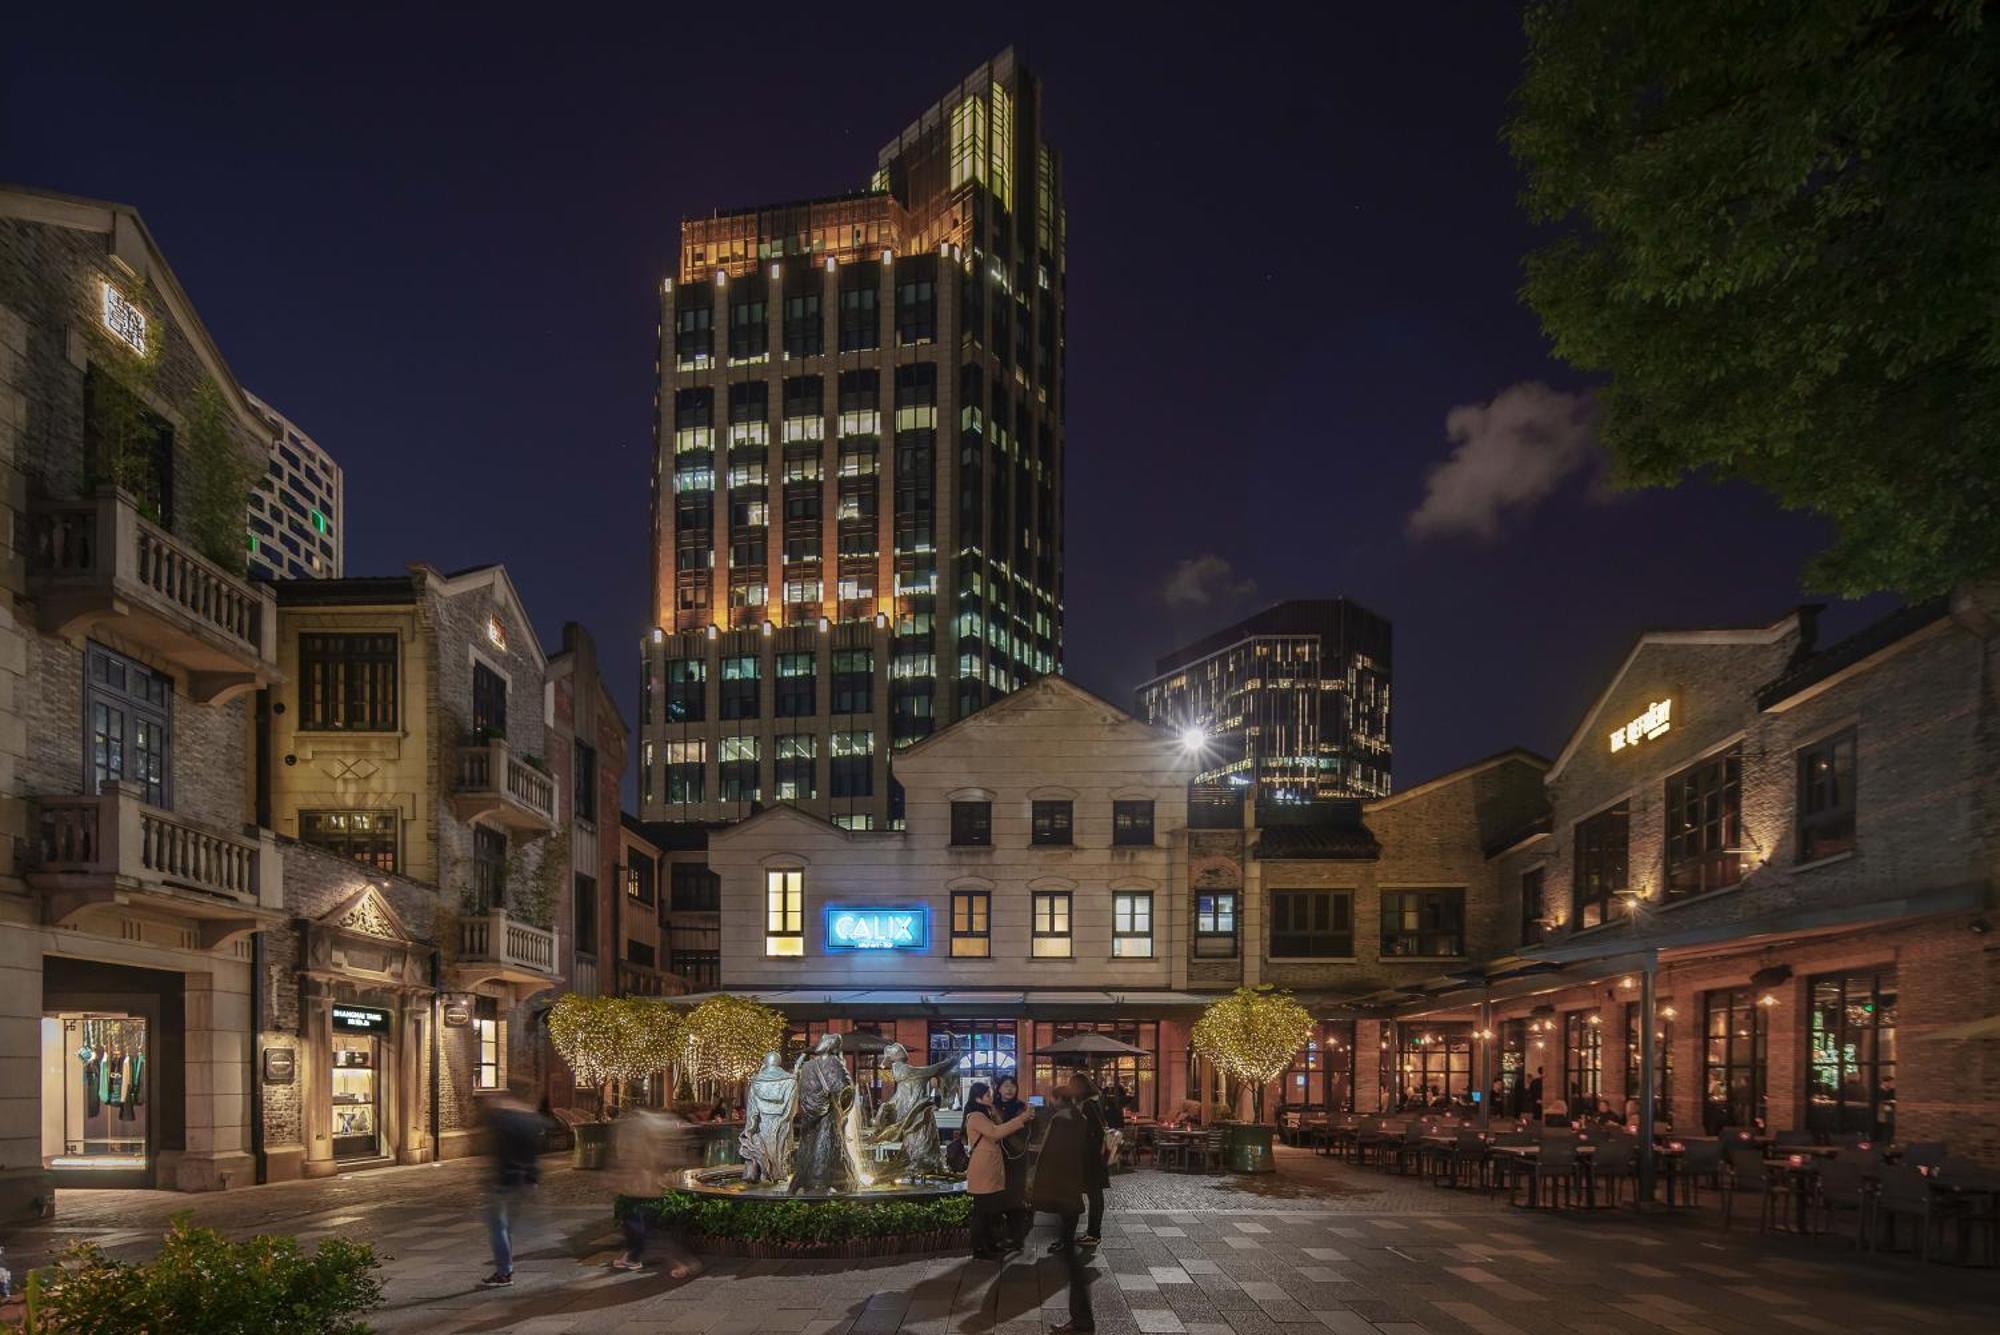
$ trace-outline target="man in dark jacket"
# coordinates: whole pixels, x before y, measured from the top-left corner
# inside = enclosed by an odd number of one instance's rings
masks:
[[[547,1122],[511,1088],[507,1094],[495,1097],[485,1111],[492,1136],[495,1170],[487,1212],[495,1269],[481,1284],[491,1288],[512,1284],[512,1229],[525,1202],[539,1181],[539,1153]]]
[[[1089,1294],[1090,1272],[1087,1259],[1076,1243],[1076,1227],[1092,1156],[1101,1154],[1101,1134],[1093,1144],[1084,1113],[1067,1089],[1060,1095],[1062,1102],[1050,1120],[1029,1191],[1033,1208],[1058,1215],[1060,1227],[1056,1251],[1063,1256],[1069,1272],[1070,1321],[1056,1328],[1056,1335],[1087,1335],[1095,1329]]]
[[[1090,1152],[1086,1157],[1084,1192],[1088,1205],[1088,1220],[1084,1234],[1078,1241],[1084,1247],[1096,1247],[1099,1243],[1104,1211],[1104,1193],[1109,1184],[1108,1158],[1106,1154],[1107,1122],[1101,1099],[1088,1077],[1079,1071],[1070,1078],[1070,1097],[1083,1114],[1087,1128],[1086,1137]]]

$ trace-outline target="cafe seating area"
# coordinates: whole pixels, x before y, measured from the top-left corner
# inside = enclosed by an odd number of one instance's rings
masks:
[[[1857,1135],[1820,1141],[1805,1133],[1724,1128],[1714,1137],[1688,1137],[1661,1130],[1653,1139],[1651,1183],[1644,1181],[1642,1146],[1635,1129],[1615,1122],[1578,1127],[1546,1124],[1534,1118],[1489,1118],[1483,1125],[1475,1114],[1301,1115],[1284,1124],[1287,1141],[1363,1170],[1423,1179],[1441,1190],[1500,1192],[1518,1208],[1553,1212],[1645,1209],[1697,1213],[1724,1232],[1744,1227],[1806,1235],[1864,1250],[1907,1253],[1920,1261],[2000,1266],[2000,1175],[1953,1157],[1946,1143],[1881,1144]]]

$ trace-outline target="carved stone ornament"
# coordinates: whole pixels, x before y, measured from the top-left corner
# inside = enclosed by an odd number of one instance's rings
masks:
[[[333,924],[339,928],[361,934],[391,940],[399,939],[400,935],[374,895],[368,894],[355,901]]]

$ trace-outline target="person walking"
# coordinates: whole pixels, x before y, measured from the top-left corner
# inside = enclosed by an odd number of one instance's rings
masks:
[[[1090,1272],[1088,1260],[1076,1241],[1076,1228],[1091,1157],[1101,1152],[1092,1147],[1085,1115],[1076,1104],[1072,1087],[1064,1086],[1060,1104],[1050,1121],[1032,1177],[1030,1198],[1035,1209],[1057,1215],[1060,1223],[1056,1252],[1063,1257],[1068,1272],[1069,1322],[1054,1327],[1055,1335],[1087,1335],[1095,1330],[1089,1292]]]
[[[1098,1247],[1104,1214],[1104,1193],[1109,1184],[1107,1145],[1107,1123],[1097,1091],[1087,1075],[1079,1071],[1070,1078],[1070,1091],[1073,1102],[1083,1114],[1090,1153],[1086,1157],[1084,1191],[1088,1205],[1088,1220],[1083,1234],[1078,1240],[1081,1245],[1088,1248]]]
[[[649,1109],[626,1110],[613,1124],[611,1139],[612,1160],[610,1181],[615,1193],[631,1199],[636,1203],[619,1219],[627,1249],[610,1264],[619,1271],[643,1270],[650,1218],[643,1204],[660,1196],[667,1185],[665,1178],[672,1165],[673,1150],[685,1134],[686,1122],[673,1114]],[[668,1274],[675,1279],[688,1279],[701,1272],[701,1262],[669,1238],[659,1240],[668,1257]]]
[[[486,1287],[508,1286],[513,1282],[512,1233],[527,1202],[539,1181],[539,1152],[547,1123],[521,1096],[521,1086],[510,1085],[508,1092],[491,1100],[486,1109],[486,1118],[491,1135],[495,1165],[486,1210],[494,1267],[493,1273],[480,1282]]]
[[[1034,1110],[1019,1097],[1018,1082],[1014,1076],[1008,1075],[998,1079],[993,1106],[995,1121],[1004,1123],[1020,1118],[1020,1128],[1005,1138],[1001,1145],[1005,1175],[1005,1227],[1003,1233],[1003,1251],[1019,1251],[1024,1245],[1033,1223],[1033,1213],[1027,1202],[1029,1155]]]
[[[998,1262],[1006,1258],[999,1233],[1005,1228],[1007,1201],[1004,1139],[1025,1127],[1030,1115],[1025,1109],[1009,1121],[996,1121],[995,1110],[988,1101],[989,1087],[984,1081],[971,1085],[962,1128],[969,1155],[966,1173],[967,1190],[973,1199],[971,1226],[973,1259]]]

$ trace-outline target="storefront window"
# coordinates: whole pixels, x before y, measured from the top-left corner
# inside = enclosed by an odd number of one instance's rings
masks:
[[[1144,1049],[1145,1055],[1090,1058],[1083,1068],[1101,1090],[1116,1081],[1130,1098],[1129,1109],[1141,1116],[1158,1116],[1157,1072],[1159,1051],[1159,1024],[1155,1021],[1109,1020],[1038,1022],[1034,1024],[1034,1050],[1038,1052],[1061,1039],[1084,1033],[1100,1033]],[[1059,1064],[1048,1058],[1035,1057],[1033,1092],[1052,1100],[1059,1084],[1078,1068],[1074,1063]]]
[[[982,1080],[996,1093],[1000,1077],[1012,1076],[1019,1080],[1017,1022],[1010,1019],[931,1020],[928,1029],[928,1062],[934,1064],[957,1056],[960,1065],[942,1082],[948,1108],[963,1108],[971,1084]],[[1024,1099],[1029,1091],[1021,1091]]]
[[[338,1159],[372,1157],[378,1152],[377,1098],[378,1086],[377,1037],[337,1032],[332,1035],[332,1078],[331,1091],[334,1157]]]
[[[1810,982],[1810,1063],[1806,1117],[1808,1130],[1828,1135],[1862,1134],[1879,1141],[1891,1140],[1894,1132],[1897,988],[1895,970],[1885,968],[1852,974],[1817,977]]]
[[[1354,1026],[1352,1021],[1322,1021],[1281,1078],[1281,1107],[1312,1112],[1344,1112],[1352,1110],[1352,1067]]]
[[[1602,1093],[1602,1040],[1601,1019],[1597,1011],[1575,1011],[1564,1015],[1563,1082],[1562,1091],[1573,1117],[1594,1110]]]
[[[1655,1029],[1654,1118],[1658,1125],[1671,1125],[1672,1083],[1672,1006],[1663,1001],[1656,1004]],[[1626,1004],[1626,1073],[1625,1090],[1627,1099],[1637,1101],[1641,1077],[1641,1005],[1637,1001]]]
[[[1766,1055],[1767,1029],[1764,1009],[1756,1004],[1755,994],[1747,989],[1727,989],[1704,993],[1703,1119],[1705,1132],[1712,1136],[1724,1127],[1763,1128],[1766,1116]]]
[[[1398,1108],[1439,1106],[1444,1101],[1468,1103],[1471,1086],[1471,1025],[1467,1022],[1400,1025],[1396,1072],[1395,1101]]]
[[[45,1167],[58,1171],[75,1170],[79,1176],[99,1172],[146,1172],[149,1162],[149,1110],[155,1073],[149,1069],[149,1024],[144,1017],[125,1013],[67,1012],[42,1017],[43,1149]],[[59,1081],[62,1095],[55,1097],[52,1090]]]

